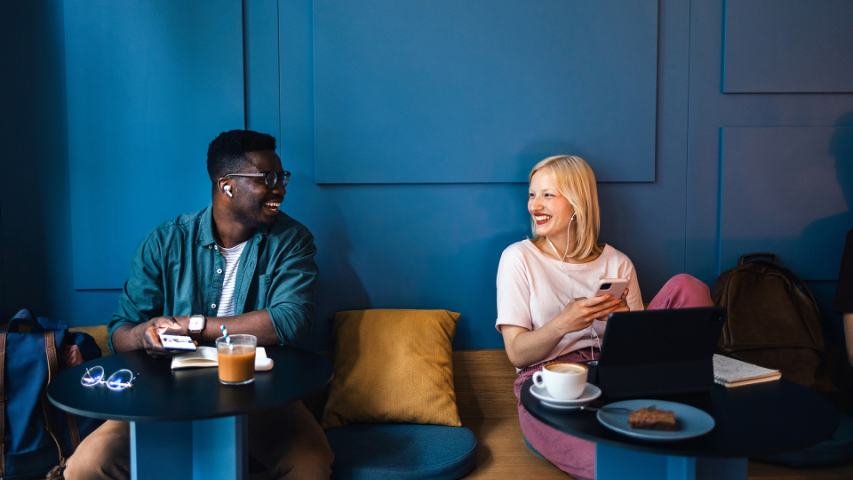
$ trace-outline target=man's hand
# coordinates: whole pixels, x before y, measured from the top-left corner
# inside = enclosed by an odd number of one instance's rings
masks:
[[[159,336],[160,334],[167,333],[178,335],[187,335],[186,328],[176,321],[174,317],[156,317],[134,328],[138,330],[140,346],[150,355],[155,356],[165,355],[166,353]]]

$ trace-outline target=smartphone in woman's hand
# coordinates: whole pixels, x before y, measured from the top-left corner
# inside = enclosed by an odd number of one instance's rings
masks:
[[[599,286],[594,296],[598,296],[608,294],[613,298],[620,298],[628,285],[628,279],[608,278],[599,279]]]

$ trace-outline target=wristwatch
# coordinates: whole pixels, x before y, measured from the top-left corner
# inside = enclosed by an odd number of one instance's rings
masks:
[[[202,341],[202,334],[205,328],[206,324],[206,316],[202,315],[193,315],[189,317],[188,328],[188,332],[190,337],[198,342]]]

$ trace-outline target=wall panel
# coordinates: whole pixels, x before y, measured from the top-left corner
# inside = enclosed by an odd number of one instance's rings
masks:
[[[314,46],[316,182],[321,183],[445,183],[524,182],[530,164],[548,154],[568,151],[589,157],[602,181],[653,182],[655,171],[658,2],[653,0],[607,0],[592,2],[545,0],[532,3],[526,0],[430,1],[371,0],[358,2],[314,1]]]
[[[796,92],[853,92],[853,56],[850,49],[853,44],[853,2],[845,0],[730,0],[725,2],[725,29],[723,90],[727,93]]]

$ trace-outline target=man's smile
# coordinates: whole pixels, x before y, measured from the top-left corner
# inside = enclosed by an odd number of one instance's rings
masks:
[[[276,214],[279,210],[279,208],[281,204],[281,200],[272,200],[265,203],[264,204],[264,210],[268,212],[266,213]]]

